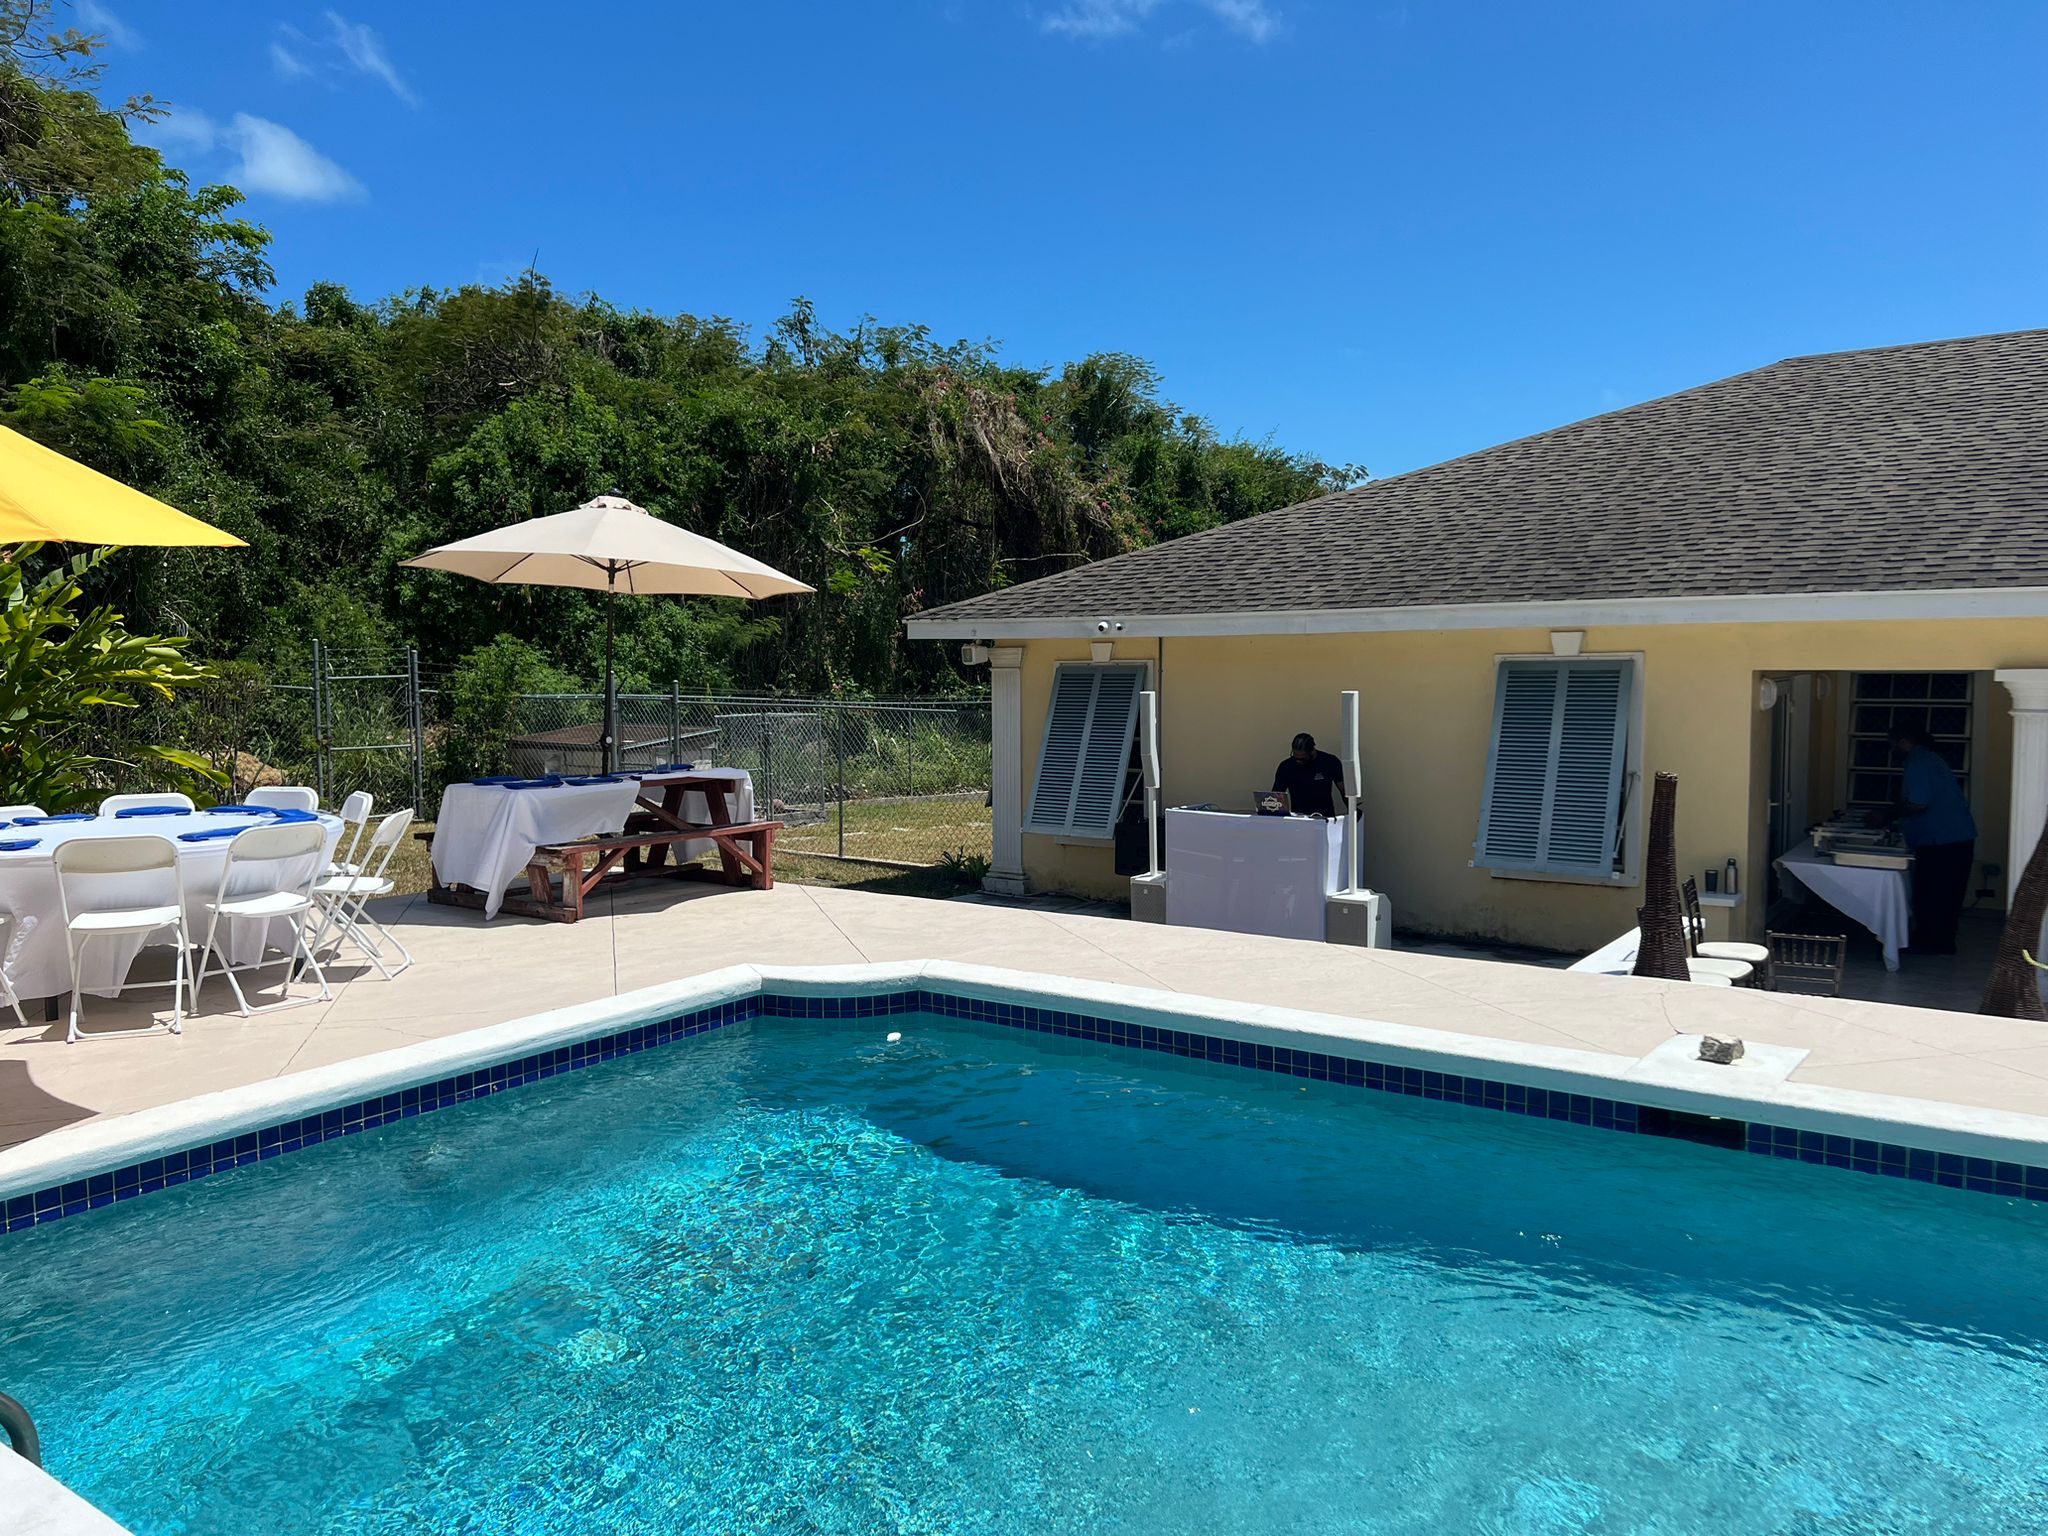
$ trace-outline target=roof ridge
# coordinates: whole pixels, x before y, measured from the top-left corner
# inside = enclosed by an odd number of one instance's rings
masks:
[[[2027,337],[2048,337],[2048,326],[2043,326],[1922,340],[1790,355],[1779,360],[1786,363],[1831,359],[1949,347],[1969,343]]]

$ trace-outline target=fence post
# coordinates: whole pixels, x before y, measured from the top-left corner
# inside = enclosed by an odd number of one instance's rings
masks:
[[[316,637],[312,642],[312,700],[316,787],[323,803],[330,801],[328,739],[325,692],[326,659],[322,642]]]
[[[834,792],[837,811],[837,852],[842,860],[845,856],[845,822],[846,800],[844,740],[845,714],[844,708],[834,707],[828,716],[833,722],[833,736],[835,760]]]
[[[666,762],[672,765],[680,761],[680,740],[682,732],[682,709],[680,679],[671,681],[669,745]]]
[[[407,648],[407,684],[413,747],[413,806],[417,815],[424,816],[425,743],[423,702],[418,649],[414,645]]]

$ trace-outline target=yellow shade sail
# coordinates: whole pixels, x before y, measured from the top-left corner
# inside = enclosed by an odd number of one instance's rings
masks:
[[[5,427],[0,427],[0,545],[36,541],[53,541],[122,546],[240,546],[245,542]]]

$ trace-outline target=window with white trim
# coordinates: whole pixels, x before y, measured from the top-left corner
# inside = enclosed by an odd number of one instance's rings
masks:
[[[1475,863],[1492,870],[1605,878],[1621,868],[1634,668],[1629,659],[1528,660],[1501,661]]]
[[[1056,668],[1040,759],[1024,821],[1028,832],[1103,837],[1111,837],[1126,798],[1139,696],[1145,686],[1145,666],[1071,664]]]

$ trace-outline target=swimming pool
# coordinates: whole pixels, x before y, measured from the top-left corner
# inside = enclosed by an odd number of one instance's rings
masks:
[[[2039,1298],[2048,1206],[1694,1146],[924,1014],[842,1019],[757,1018],[10,1235],[0,1245],[0,1360],[42,1424],[52,1471],[137,1531],[1322,1531],[2039,1531],[2048,1517],[2048,1319]]]

